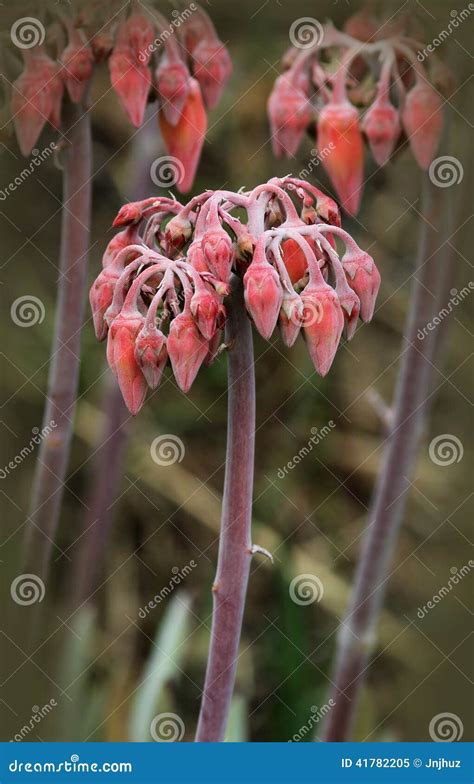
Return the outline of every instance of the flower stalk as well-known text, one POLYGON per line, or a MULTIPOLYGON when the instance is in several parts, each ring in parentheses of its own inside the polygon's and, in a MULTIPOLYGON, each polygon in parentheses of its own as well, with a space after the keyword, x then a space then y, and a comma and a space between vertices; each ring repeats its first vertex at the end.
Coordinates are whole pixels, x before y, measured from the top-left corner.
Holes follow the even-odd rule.
POLYGON ((427 404, 432 394, 432 370, 438 339, 436 331, 429 332, 425 339, 420 339, 419 335, 437 312, 441 294, 444 290, 446 254, 444 238, 440 237, 437 228, 442 225, 444 201, 441 190, 432 184, 428 175, 423 175, 421 214, 422 220, 419 250, 414 276, 400 369, 393 408, 393 423, 387 438, 383 464, 376 484, 361 556, 356 571, 354 588, 347 613, 340 630, 332 694, 335 704, 328 718, 323 738, 327 741, 345 741, 349 739, 361 689, 363 685, 390 574, 390 569, 398 539, 427 410, 427 404))
POLYGON ((254 465, 255 415, 255 375, 251 323, 245 310, 242 281, 234 275, 232 295, 227 309, 226 340, 228 359, 228 424, 226 466, 220 542, 216 578, 212 589, 214 605, 210 647, 202 703, 195 741, 214 742, 223 740, 234 686, 240 636, 252 554, 251 520, 254 465))
POLYGON ((78 380, 81 330, 83 324, 90 228, 91 182, 91 151, 90 118, 82 105, 65 102, 63 113, 64 140, 62 154, 63 176, 63 204, 61 229, 60 276, 58 287, 58 301, 47 391, 47 401, 43 425, 54 423, 54 428, 42 441, 36 466, 27 525, 26 552, 26 570, 34 573, 44 580, 47 576, 59 515, 69 457, 78 380))

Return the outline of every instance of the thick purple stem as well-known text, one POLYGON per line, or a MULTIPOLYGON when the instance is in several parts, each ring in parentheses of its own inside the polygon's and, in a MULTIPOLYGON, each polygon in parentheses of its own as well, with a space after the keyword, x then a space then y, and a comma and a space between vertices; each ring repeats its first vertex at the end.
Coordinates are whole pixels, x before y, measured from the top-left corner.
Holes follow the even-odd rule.
POLYGON ((390 569, 406 504, 428 403, 432 393, 432 365, 438 337, 435 330, 420 339, 424 329, 437 312, 440 298, 445 289, 446 246, 437 228, 443 225, 443 203, 442 192, 430 183, 428 175, 424 175, 421 210, 422 216, 421 237, 405 335, 405 344, 393 405, 393 425, 387 440, 383 465, 376 484, 361 556, 356 570, 355 583, 349 607, 339 635, 333 690, 331 696, 336 703, 329 714, 323 737, 327 741, 344 741, 348 739, 352 726, 358 698, 363 683, 390 574, 390 569))
POLYGON ((226 329, 226 341, 228 348, 228 423, 225 479, 217 573, 213 587, 214 604, 210 648, 203 696, 196 737, 197 742, 217 742, 223 740, 234 686, 240 636, 252 553, 251 522, 254 464, 255 412, 255 388, 253 346, 251 324, 245 309, 242 281, 234 276, 232 295, 229 302, 226 329))
POLYGON ((47 392, 47 402, 43 425, 52 428, 42 441, 35 470, 28 521, 26 545, 26 571, 34 573, 44 580, 47 576, 58 523, 71 442, 80 358, 80 340, 83 321, 90 228, 91 176, 91 141, 89 116, 82 106, 66 103, 63 110, 64 148, 62 155, 63 173, 63 204, 61 229, 60 274, 58 285, 58 301, 47 392))

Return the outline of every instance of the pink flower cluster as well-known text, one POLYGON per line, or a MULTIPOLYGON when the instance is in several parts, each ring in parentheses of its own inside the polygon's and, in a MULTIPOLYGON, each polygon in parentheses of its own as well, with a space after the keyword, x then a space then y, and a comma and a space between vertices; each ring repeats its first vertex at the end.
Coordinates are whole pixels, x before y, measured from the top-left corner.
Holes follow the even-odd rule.
POLYGON ((24 59, 23 71, 13 84, 11 106, 13 121, 21 150, 24 155, 30 154, 47 122, 59 129, 64 90, 75 104, 82 102, 96 65, 108 58, 111 84, 131 122, 137 127, 142 125, 147 102, 158 99, 158 120, 167 151, 181 162, 183 174, 176 186, 182 192, 188 191, 192 185, 207 130, 207 110, 216 107, 232 71, 230 56, 224 44, 220 40, 208 15, 193 2, 191 10, 174 19, 171 24, 155 10, 133 0, 130 11, 123 11, 119 14, 109 14, 112 20, 100 25, 100 13, 93 3, 84 3, 79 17, 72 18, 57 10, 57 20, 47 29, 50 49, 57 48, 57 57, 50 56, 44 45, 21 49, 24 59), (65 46, 64 32, 69 40, 65 46))
POLYGON ((226 317, 225 297, 230 293, 232 275, 242 278, 246 308, 260 334, 269 341, 277 325, 285 345, 292 346, 301 332, 317 373, 325 376, 332 363, 344 329, 347 340, 353 336, 359 316, 365 321, 371 320, 381 279, 372 258, 341 228, 338 208, 334 201, 310 184, 290 176, 272 180, 247 192, 207 191, 183 205, 173 198, 151 198, 123 206, 113 224, 122 229, 109 243, 103 257, 103 268, 92 287, 90 298, 96 334, 99 340, 107 338, 107 359, 119 382, 128 409, 135 415, 144 403, 148 388, 157 388, 169 358, 178 386, 187 393, 203 363, 209 365, 217 356, 226 317))
POLYGON ((309 32, 286 53, 283 60, 286 70, 276 81, 268 103, 273 149, 276 156, 294 156, 306 131, 316 132, 318 155, 329 176, 345 210, 350 214, 358 213, 363 188, 364 166, 364 137, 377 164, 383 167, 405 136, 420 168, 427 169, 435 156, 443 125, 443 100, 439 90, 448 94, 452 86, 451 73, 433 53, 426 67, 418 60, 417 51, 423 46, 403 31, 409 19, 389 24, 380 23, 367 11, 362 11, 349 19, 342 33, 330 25, 319 25, 309 32), (307 40, 313 34, 314 43, 307 40))

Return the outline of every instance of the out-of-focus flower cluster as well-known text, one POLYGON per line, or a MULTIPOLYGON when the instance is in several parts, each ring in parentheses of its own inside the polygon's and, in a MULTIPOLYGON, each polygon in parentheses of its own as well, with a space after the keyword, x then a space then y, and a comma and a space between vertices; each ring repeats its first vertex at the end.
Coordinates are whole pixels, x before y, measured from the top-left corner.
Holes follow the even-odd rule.
POLYGON ((219 352, 226 316, 225 298, 230 293, 233 274, 243 279, 245 306, 259 333, 269 341, 277 325, 285 344, 292 347, 301 332, 317 373, 325 376, 332 363, 344 329, 347 340, 353 336, 359 316, 365 321, 371 320, 381 279, 372 258, 361 250, 349 234, 341 228, 337 203, 310 184, 290 176, 280 179, 274 178, 250 191, 207 191, 184 204, 170 198, 152 198, 122 206, 113 225, 122 229, 109 243, 103 256, 103 268, 92 287, 90 297, 97 339, 107 339, 107 359, 119 382, 128 409, 135 415, 144 403, 148 388, 157 388, 169 358, 178 386, 187 393, 202 364, 210 364, 219 352))
POLYGON ((283 57, 285 71, 276 81, 268 103, 274 155, 293 157, 306 131, 316 132, 318 154, 346 211, 350 214, 358 213, 362 193, 364 172, 364 137, 377 164, 384 167, 403 138, 408 139, 413 154, 420 168, 427 169, 435 156, 443 125, 442 94, 450 93, 453 83, 451 73, 433 52, 425 68, 415 53, 424 46, 411 36, 420 32, 406 29, 415 23, 412 16, 388 23, 378 22, 367 9, 349 18, 342 33, 329 24, 305 30, 300 43, 296 41, 283 57))
POLYGON ((192 186, 207 128, 207 110, 216 107, 231 73, 232 65, 228 51, 218 36, 208 15, 194 3, 180 13, 176 11, 170 23, 152 7, 134 0, 116 14, 111 4, 91 1, 80 4, 81 10, 77 16, 69 15, 57 6, 51 12, 51 22, 46 29, 38 19, 47 41, 31 46, 20 46, 24 64, 22 72, 12 85, 11 106, 13 122, 22 153, 27 156, 35 146, 46 122, 59 130, 64 92, 74 104, 83 100, 97 64, 107 59, 111 84, 131 122, 137 127, 142 124, 147 103, 157 99, 159 124, 167 152, 181 162, 183 174, 176 186, 182 192, 187 192, 192 186))

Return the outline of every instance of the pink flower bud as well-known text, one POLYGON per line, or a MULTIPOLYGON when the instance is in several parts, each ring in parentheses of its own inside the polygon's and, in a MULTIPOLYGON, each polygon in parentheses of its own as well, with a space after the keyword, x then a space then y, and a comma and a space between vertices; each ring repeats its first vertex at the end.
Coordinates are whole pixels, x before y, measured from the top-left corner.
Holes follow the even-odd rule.
POLYGON ((380 166, 384 166, 388 161, 394 149, 400 134, 401 128, 398 112, 392 104, 386 99, 377 99, 368 110, 363 118, 362 129, 367 137, 372 154, 376 162, 380 166))
POLYGON ((130 224, 138 224, 144 217, 146 210, 150 209, 159 199, 152 197, 140 201, 125 203, 120 209, 113 222, 112 226, 116 228, 129 225, 130 224))
POLYGON ((342 261, 343 266, 349 286, 356 294, 360 301, 360 315, 363 321, 367 322, 372 319, 376 300, 381 280, 379 272, 371 256, 359 249, 359 253, 353 250, 349 251, 343 256, 342 261))
POLYGON ((193 64, 193 73, 200 85, 206 106, 210 109, 215 108, 219 101, 232 72, 232 63, 227 49, 223 43, 216 38, 215 40, 201 40, 192 52, 193 64))
POLYGON ((91 47, 87 45, 78 30, 74 30, 70 42, 61 55, 61 62, 63 66, 62 76, 72 102, 79 103, 82 99, 88 83, 92 76, 93 72, 93 53, 91 47))
POLYGON ((357 109, 347 101, 327 104, 320 113, 318 123, 318 148, 320 152, 326 151, 322 159, 323 164, 341 200, 344 209, 351 215, 357 214, 360 204, 362 189, 364 158, 363 144, 359 124, 359 115, 357 109))
POLYGON ((186 253, 186 260, 195 270, 201 273, 204 273, 209 271, 202 249, 202 245, 200 240, 194 240, 189 246, 186 253))
POLYGON ((277 78, 273 91, 268 102, 268 112, 272 136, 272 145, 274 153, 279 158, 284 154, 288 157, 293 156, 296 152, 307 128, 311 121, 312 113, 308 99, 304 92, 292 83, 285 74, 277 78))
POLYGON ((132 12, 126 23, 126 32, 128 39, 128 43, 136 60, 146 66, 150 60, 152 52, 152 45, 154 40, 155 34, 154 26, 149 18, 136 7, 132 12))
POLYGON ((119 98, 133 125, 138 128, 142 124, 151 84, 151 73, 146 65, 137 63, 130 48, 123 45, 115 47, 109 59, 109 69, 112 86, 119 98))
POLYGON ((135 355, 135 340, 144 323, 144 318, 137 310, 134 314, 129 312, 119 314, 111 324, 108 336, 107 351, 107 359, 112 370, 116 376, 126 405, 132 415, 136 415, 144 404, 147 391, 147 382, 137 362, 135 355))
POLYGON ((104 340, 108 331, 108 326, 105 320, 105 314, 112 302, 118 275, 115 271, 108 267, 102 271, 94 282, 90 290, 89 297, 96 337, 100 341, 104 340))
POLYGON ((316 370, 322 377, 328 373, 334 359, 341 336, 344 324, 344 317, 335 291, 321 279, 321 282, 317 283, 311 281, 301 294, 304 308, 303 313, 303 333, 311 359, 316 370))
POLYGON ((161 106, 164 117, 170 125, 176 126, 181 116, 190 88, 190 75, 185 63, 180 60, 173 62, 169 62, 165 59, 160 65, 155 72, 158 92, 162 100, 161 106))
POLYGON ((195 379, 200 367, 208 353, 208 343, 202 335, 190 313, 183 312, 173 319, 170 328, 167 343, 168 352, 176 380, 182 391, 187 393, 195 379))
POLYGON ((276 325, 283 299, 283 292, 279 276, 276 270, 264 257, 261 242, 260 247, 257 245, 253 260, 243 278, 244 288, 244 296, 247 309, 251 316, 257 329, 264 338, 268 340, 272 334, 276 325))
POLYGON ((222 327, 225 319, 225 309, 215 292, 201 284, 196 290, 190 302, 190 309, 202 335, 208 341, 212 339, 218 327, 222 327))
POLYGON ((142 330, 138 333, 135 344, 135 358, 148 384, 151 389, 156 389, 160 382, 168 357, 165 335, 154 325, 145 324, 142 330))
POLYGON ((431 86, 420 79, 408 93, 402 113, 402 120, 405 131, 410 143, 410 147, 417 162, 422 169, 428 169, 435 155, 440 140, 443 124, 442 100, 431 86))
POLYGON ((13 84, 11 103, 11 108, 15 130, 20 148, 23 155, 29 155, 36 143, 48 118, 55 124, 59 122, 59 112, 63 89, 57 66, 42 50, 38 49, 28 55, 27 63, 24 70, 13 84))
POLYGON ((291 347, 293 346, 300 332, 304 313, 304 306, 300 296, 295 292, 289 292, 284 289, 282 305, 279 317, 279 326, 282 339, 286 346, 291 347))
POLYGON ((165 230, 165 240, 174 250, 180 250, 185 244, 191 236, 192 232, 192 225, 188 218, 183 216, 178 213, 168 223, 165 230))
POLYGON ((205 232, 202 238, 201 243, 204 259, 210 271, 215 275, 217 279, 226 283, 229 281, 233 258, 233 248, 231 239, 225 230, 221 229, 212 229, 209 231, 205 232))
POLYGON ((198 82, 191 77, 189 94, 185 102, 181 116, 177 124, 172 126, 165 116, 162 109, 159 114, 160 128, 166 148, 169 154, 177 158, 183 165, 183 175, 176 183, 177 190, 181 193, 188 192, 192 187, 207 128, 207 117, 203 102, 200 88, 198 82))

